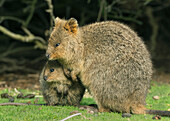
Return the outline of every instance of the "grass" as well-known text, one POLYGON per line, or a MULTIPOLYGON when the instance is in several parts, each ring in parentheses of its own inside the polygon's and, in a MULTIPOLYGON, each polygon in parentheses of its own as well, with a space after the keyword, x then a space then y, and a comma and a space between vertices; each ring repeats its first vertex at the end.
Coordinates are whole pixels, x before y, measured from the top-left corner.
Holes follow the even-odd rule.
MULTIPOLYGON (((0 121, 51 121, 56 121, 61 120, 69 116, 71 112, 77 110, 82 113, 82 115, 88 118, 90 118, 94 121, 143 121, 147 120, 148 121, 152 121, 153 119, 152 120, 153 115, 134 115, 133 114, 131 118, 122 118, 120 113, 98 113, 98 115, 94 114, 89 114, 85 109, 84 111, 80 110, 76 107, 70 106, 34 106, 31 105, 27 106, 0 106, 0 121)), ((150 109, 165 110, 166 110, 170 109, 170 85, 157 83, 154 82, 153 84, 152 82, 152 86, 146 100, 147 104, 146 107, 150 109), (152 99, 153 95, 154 96, 158 95, 160 99, 156 100, 152 99)), ((94 104, 95 103, 93 99, 89 98, 84 98, 81 102, 82 105, 94 104)), ((25 103, 31 101, 33 104, 35 99, 16 99, 15 97, 15 102, 20 102, 25 103)), ((4 89, 5 90, 0 90, 0 94, 3 93, 7 92, 11 95, 17 96, 14 90, 4 89)), ((81 116, 77 116, 67 120, 69 121, 73 121, 88 120, 86 119, 85 119, 81 116)), ((20 90, 18 90, 24 93, 25 95, 29 93, 35 93, 33 94, 39 95, 38 91, 20 90)), ((8 102, 8 99, 0 99, 0 103, 4 103, 8 102)), ((166 117, 162 117, 161 120, 166 121, 170 121, 170 118, 166 117)), ((39 102, 40 104, 45 103, 42 97, 38 97, 40 98, 39 102)))

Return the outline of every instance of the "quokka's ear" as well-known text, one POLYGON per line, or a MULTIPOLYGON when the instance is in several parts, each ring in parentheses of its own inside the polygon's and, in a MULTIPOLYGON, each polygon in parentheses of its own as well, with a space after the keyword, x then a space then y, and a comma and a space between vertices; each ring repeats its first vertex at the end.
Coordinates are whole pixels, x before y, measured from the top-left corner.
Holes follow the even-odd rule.
POLYGON ((72 33, 76 34, 77 33, 78 23, 76 19, 74 18, 70 18, 66 23, 64 27, 65 30, 72 33))
POLYGON ((55 25, 56 25, 62 20, 58 17, 56 17, 55 21, 55 25))

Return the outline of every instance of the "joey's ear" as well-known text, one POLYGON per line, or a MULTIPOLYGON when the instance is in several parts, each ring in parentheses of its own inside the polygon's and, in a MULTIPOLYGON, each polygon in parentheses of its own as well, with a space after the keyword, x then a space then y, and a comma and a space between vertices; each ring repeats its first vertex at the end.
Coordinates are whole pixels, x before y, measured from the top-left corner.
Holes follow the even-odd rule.
POLYGON ((70 18, 66 23, 64 27, 65 30, 72 33, 76 34, 77 33, 78 23, 76 19, 74 18, 70 18))

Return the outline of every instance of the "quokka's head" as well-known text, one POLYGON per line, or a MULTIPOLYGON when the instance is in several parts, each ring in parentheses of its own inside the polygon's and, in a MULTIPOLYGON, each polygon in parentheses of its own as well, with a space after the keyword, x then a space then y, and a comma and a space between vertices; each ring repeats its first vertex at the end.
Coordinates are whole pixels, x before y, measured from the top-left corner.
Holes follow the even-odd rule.
POLYGON ((43 77, 46 82, 48 82, 49 85, 52 85, 57 92, 57 93, 61 93, 65 94, 67 93, 69 89, 72 84, 71 80, 68 80, 66 76, 65 76, 61 65, 56 61, 49 61, 46 65, 44 72, 44 76, 43 77))
POLYGON ((57 17, 55 20, 55 26, 52 32, 48 41, 48 47, 46 53, 46 57, 50 60, 59 60, 61 62, 62 60, 66 61, 70 60, 70 58, 74 57, 76 53, 77 53, 79 49, 78 48, 80 42, 80 38, 78 32, 79 34, 78 28, 79 30, 77 20, 73 18, 71 18, 68 20, 64 20, 57 17))

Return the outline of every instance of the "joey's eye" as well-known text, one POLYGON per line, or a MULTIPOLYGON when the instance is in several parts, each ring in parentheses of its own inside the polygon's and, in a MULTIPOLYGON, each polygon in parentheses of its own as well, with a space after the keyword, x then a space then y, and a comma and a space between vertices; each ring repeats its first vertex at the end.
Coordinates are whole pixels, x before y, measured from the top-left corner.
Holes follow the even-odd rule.
POLYGON ((53 72, 54 70, 55 69, 50 69, 50 72, 53 72))
POLYGON ((59 43, 58 43, 54 46, 57 47, 61 44, 59 43))

